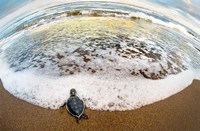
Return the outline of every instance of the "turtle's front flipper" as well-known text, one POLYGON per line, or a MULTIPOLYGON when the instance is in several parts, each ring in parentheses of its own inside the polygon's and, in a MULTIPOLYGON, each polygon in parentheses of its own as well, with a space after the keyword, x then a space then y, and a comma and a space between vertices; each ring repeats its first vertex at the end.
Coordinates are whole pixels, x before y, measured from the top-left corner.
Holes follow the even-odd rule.
POLYGON ((66 106, 66 102, 64 103, 63 104, 63 105, 59 106, 62 108, 66 106))
POLYGON ((87 115, 86 114, 82 114, 81 118, 82 117, 84 119, 89 119, 87 115))

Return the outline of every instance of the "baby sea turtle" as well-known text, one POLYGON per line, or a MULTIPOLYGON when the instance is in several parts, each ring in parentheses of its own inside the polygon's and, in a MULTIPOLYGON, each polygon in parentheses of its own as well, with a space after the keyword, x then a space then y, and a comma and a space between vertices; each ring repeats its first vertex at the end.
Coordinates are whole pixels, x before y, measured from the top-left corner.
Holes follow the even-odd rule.
POLYGON ((81 118, 88 119, 88 116, 85 114, 84 113, 85 106, 82 100, 77 96, 76 95, 76 91, 75 89, 71 89, 70 92, 70 96, 66 104, 66 108, 69 113, 73 116, 77 118, 77 123, 79 123, 79 121, 81 118))

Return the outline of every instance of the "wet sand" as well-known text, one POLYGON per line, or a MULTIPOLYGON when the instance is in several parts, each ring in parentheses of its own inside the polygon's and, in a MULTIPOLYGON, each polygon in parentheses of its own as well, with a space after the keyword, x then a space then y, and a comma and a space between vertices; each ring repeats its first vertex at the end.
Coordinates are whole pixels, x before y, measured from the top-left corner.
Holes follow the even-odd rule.
POLYGON ((75 118, 69 115, 66 111, 64 107, 58 110, 45 109, 28 103, 22 100, 16 98, 7 92, 0 82, 0 130, 2 131, 13 130, 18 131, 29 130, 60 130, 58 131, 65 130, 123 130, 151 130, 155 131, 160 130, 166 130, 195 131, 200 130, 200 81, 195 80, 190 86, 181 92, 166 99, 162 101, 157 102, 153 104, 142 107, 142 108, 130 111, 118 112, 99 111, 95 111, 88 109, 85 111, 89 117, 89 120, 81 120, 79 124, 77 124, 75 118))

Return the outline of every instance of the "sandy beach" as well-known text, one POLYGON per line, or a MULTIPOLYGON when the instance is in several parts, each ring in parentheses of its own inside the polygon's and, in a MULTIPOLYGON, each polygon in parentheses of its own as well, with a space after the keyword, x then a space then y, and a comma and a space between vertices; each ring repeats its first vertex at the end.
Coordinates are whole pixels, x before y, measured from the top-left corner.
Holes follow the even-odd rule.
POLYGON ((46 109, 33 105, 22 100, 16 98, 12 95, 7 92, 3 87, 2 83, 0 83, 0 130, 5 131, 13 130, 18 131, 29 130, 78 130, 138 130, 155 130, 153 131, 162 130, 176 130, 185 131, 183 130, 195 131, 200 130, 200 81, 195 80, 190 86, 181 92, 166 99, 162 101, 157 102, 153 104, 145 106, 139 109, 128 111, 121 112, 95 111, 87 109, 85 111, 89 117, 89 120, 81 120, 79 124, 77 124, 75 118, 69 115, 66 111, 64 107, 57 110, 46 109))

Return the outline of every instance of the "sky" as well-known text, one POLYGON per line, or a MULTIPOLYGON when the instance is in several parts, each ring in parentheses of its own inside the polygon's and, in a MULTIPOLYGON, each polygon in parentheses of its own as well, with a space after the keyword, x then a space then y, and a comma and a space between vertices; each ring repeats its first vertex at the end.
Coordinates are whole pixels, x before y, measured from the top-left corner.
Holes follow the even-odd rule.
POLYGON ((180 9, 181 10, 188 12, 189 14, 199 19, 200 21, 200 0, 146 0, 150 2, 159 4, 159 5, 171 7, 180 9))

